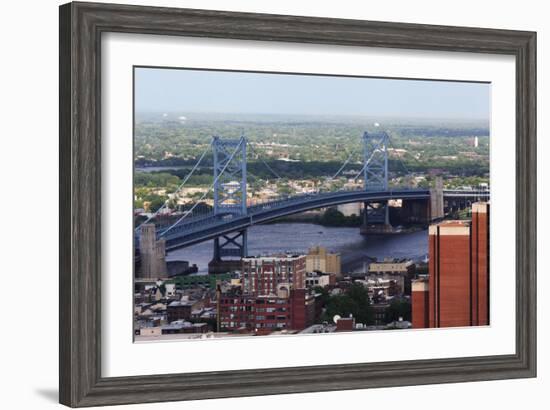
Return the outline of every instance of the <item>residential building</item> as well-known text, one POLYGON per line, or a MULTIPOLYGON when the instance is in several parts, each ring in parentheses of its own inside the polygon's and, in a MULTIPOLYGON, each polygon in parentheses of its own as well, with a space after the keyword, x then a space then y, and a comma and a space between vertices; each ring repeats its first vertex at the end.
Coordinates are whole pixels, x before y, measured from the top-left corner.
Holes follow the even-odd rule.
POLYGON ((194 323, 188 322, 184 320, 179 320, 169 324, 161 326, 161 331, 163 335, 168 334, 190 334, 205 333, 209 331, 207 323, 194 323))
POLYGON ((242 273, 241 277, 242 283, 243 293, 257 295, 272 295, 276 294, 280 284, 287 284, 292 289, 305 289, 306 265, 306 257, 302 255, 279 255, 277 256, 255 257, 247 257, 242 259, 242 273))
POLYGON ((341 257, 339 253, 329 253, 326 248, 317 245, 316 247, 310 248, 306 257, 306 270, 309 272, 333 273, 337 275, 341 275, 341 257))
POLYGON ((368 270, 369 274, 375 274, 379 275, 388 274, 408 274, 414 272, 414 264, 411 260, 407 259, 385 259, 384 261, 378 262, 370 262, 368 270))
POLYGON ((281 285, 279 294, 270 296, 245 294, 238 292, 233 292, 226 294, 221 294, 219 298, 219 321, 221 330, 230 331, 244 330, 264 333, 279 330, 302 330, 309 326, 313 323, 315 314, 315 296, 310 294, 304 289, 287 289, 281 285))
POLYGON ((361 284, 367 288, 369 296, 372 300, 385 299, 404 294, 404 279, 402 275, 391 275, 387 274, 382 276, 372 275, 367 275, 364 280, 355 280, 355 283, 361 284))
POLYGON ((311 288, 319 286, 320 287, 324 287, 336 284, 336 277, 334 273, 325 274, 314 272, 307 272, 306 275, 305 284, 307 288, 311 288))
POLYGON ((368 274, 365 278, 366 281, 379 279, 396 282, 398 289, 398 293, 402 293, 410 296, 411 288, 411 280, 415 273, 416 266, 410 259, 385 259, 384 261, 378 262, 370 262, 368 270, 368 274))
POLYGON ((167 306, 167 319, 168 323, 170 323, 179 320, 187 320, 191 318, 191 314, 193 303, 188 300, 182 300, 180 301, 174 301, 170 302, 167 306))
POLYGON ((374 322, 374 326, 382 326, 387 324, 387 310, 391 303, 384 299, 378 302, 375 301, 371 306, 374 322))

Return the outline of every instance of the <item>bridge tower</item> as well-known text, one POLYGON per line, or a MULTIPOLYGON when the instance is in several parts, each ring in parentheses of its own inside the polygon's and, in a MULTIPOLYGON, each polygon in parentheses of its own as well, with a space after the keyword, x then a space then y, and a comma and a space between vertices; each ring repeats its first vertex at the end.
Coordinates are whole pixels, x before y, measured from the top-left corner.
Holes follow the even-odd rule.
MULTIPOLYGON (((247 160, 247 140, 243 135, 238 139, 224 139, 214 136, 212 146, 213 151, 214 179, 213 193, 214 201, 214 214, 223 217, 230 217, 243 216, 247 214, 247 160)), ((247 255, 247 234, 246 229, 233 234, 223 235, 214 239, 214 257, 212 263, 220 263, 223 257, 243 257, 247 255)))
POLYGON ((366 191, 386 191, 388 187, 388 162, 387 147, 389 138, 386 132, 382 131, 383 132, 372 133, 364 132, 363 136, 364 150, 364 186, 366 191))
MULTIPOLYGON (((363 170, 364 188, 367 191, 388 191, 388 149, 389 138, 388 134, 382 130, 378 132, 364 132, 363 136, 364 152, 364 166, 363 170)), ((389 221, 389 208, 386 200, 383 202, 365 202, 364 207, 362 233, 377 231, 381 229, 372 230, 369 227, 373 225, 382 225, 382 231, 386 231, 391 228, 389 221)))

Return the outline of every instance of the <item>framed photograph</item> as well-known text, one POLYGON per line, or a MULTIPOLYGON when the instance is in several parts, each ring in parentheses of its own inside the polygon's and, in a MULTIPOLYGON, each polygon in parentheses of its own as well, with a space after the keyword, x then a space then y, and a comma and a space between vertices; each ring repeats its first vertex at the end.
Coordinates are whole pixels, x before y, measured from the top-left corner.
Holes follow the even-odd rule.
POLYGON ((60 6, 60 403, 74 407, 536 377, 536 33, 532 32, 76 2, 60 6))

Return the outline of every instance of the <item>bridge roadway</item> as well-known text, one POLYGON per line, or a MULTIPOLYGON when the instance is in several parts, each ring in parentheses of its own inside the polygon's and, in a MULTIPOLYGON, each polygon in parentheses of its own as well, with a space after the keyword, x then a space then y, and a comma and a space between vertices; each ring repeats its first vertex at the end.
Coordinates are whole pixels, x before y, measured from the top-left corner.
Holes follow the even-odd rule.
MULTIPOLYGON (((166 240, 166 250, 172 250, 185 247, 227 234, 240 231, 256 224, 270 221, 274 219, 314 209, 356 202, 371 202, 384 201, 392 199, 407 199, 414 200, 430 198, 430 191, 425 189, 396 189, 385 191, 374 191, 356 190, 298 195, 260 204, 249 206, 245 215, 230 212, 185 218, 180 224, 174 227, 165 234, 160 227, 158 235, 166 240)), ((443 197, 448 199, 455 198, 488 199, 489 191, 449 190, 443 190, 443 197)))

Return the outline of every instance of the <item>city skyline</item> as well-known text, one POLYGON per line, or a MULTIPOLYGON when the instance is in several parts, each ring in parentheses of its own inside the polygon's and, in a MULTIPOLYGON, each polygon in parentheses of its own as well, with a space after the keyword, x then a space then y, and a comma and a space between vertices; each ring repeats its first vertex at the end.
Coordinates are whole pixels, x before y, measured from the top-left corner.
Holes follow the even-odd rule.
POLYGON ((155 113, 135 115, 134 136, 134 341, 301 334, 463 326, 485 326, 489 324, 489 272, 490 126, 473 118, 490 115, 490 84, 184 70, 136 69, 135 110, 155 108, 155 113), (384 116, 466 116, 469 121, 383 121, 384 116), (340 115, 370 117, 373 121, 335 120, 340 115), (186 114, 203 110, 211 114, 186 114))

